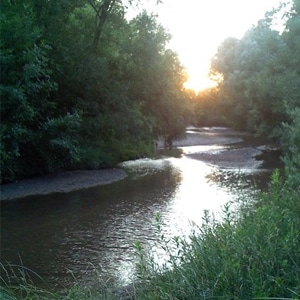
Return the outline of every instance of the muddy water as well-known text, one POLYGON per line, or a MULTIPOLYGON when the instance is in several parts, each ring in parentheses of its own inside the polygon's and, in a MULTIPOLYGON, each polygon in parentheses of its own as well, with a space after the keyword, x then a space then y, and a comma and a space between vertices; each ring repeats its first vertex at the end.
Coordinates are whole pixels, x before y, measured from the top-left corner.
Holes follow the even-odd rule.
MULTIPOLYGON (((33 271, 38 274, 51 286, 59 289, 72 285, 75 280, 89 284, 93 284, 100 281, 125 285, 135 279, 135 258, 132 244, 137 240, 141 241, 147 250, 152 248, 155 240, 155 214, 160 213, 164 222, 163 232, 168 236, 188 234, 192 222, 200 225, 205 210, 210 210, 218 216, 223 205, 230 201, 236 203, 241 194, 248 199, 253 198, 256 193, 265 188, 271 171, 280 165, 278 156, 272 151, 260 151, 267 148, 259 141, 250 136, 219 130, 206 129, 201 131, 193 130, 188 133, 190 140, 177 144, 180 155, 160 152, 158 159, 142 159, 123 163, 122 166, 129 175, 126 179, 109 185, 74 192, 27 198, 14 201, 9 201, 1 203, 1 261, 4 265, 8 263, 16 270, 16 265, 33 271)), ((30 271, 27 271, 35 282, 39 282, 37 276, 30 271)))

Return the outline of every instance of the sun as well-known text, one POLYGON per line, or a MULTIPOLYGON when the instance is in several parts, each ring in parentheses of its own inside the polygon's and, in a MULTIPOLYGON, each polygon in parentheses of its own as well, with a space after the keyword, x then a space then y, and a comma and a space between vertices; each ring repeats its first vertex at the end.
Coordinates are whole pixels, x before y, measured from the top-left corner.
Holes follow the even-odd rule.
POLYGON ((188 52, 183 51, 179 53, 179 58, 181 59, 183 67, 185 68, 188 78, 184 84, 184 88, 192 90, 197 94, 200 92, 209 88, 215 87, 218 84, 209 77, 211 66, 211 59, 212 57, 210 53, 205 51, 205 49, 198 49, 194 48, 196 49, 192 49, 188 52))
POLYGON ((204 75, 199 72, 195 73, 189 73, 188 71, 189 77, 188 75, 188 80, 184 83, 184 87, 187 89, 193 90, 194 91, 196 95, 200 92, 207 89, 215 87, 217 84, 217 83, 209 78, 209 77, 204 75))

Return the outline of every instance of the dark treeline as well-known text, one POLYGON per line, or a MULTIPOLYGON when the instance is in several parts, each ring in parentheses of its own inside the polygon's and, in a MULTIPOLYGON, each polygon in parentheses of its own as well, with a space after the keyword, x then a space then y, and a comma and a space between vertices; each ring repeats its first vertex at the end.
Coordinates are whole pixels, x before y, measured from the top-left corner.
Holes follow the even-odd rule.
POLYGON ((298 160, 298 165, 300 169, 300 161, 299 157, 300 149, 300 0, 288 1, 277 9, 265 14, 265 18, 259 21, 257 25, 248 30, 241 39, 231 38, 226 39, 220 46, 216 54, 212 59, 211 68, 211 75, 219 80, 218 87, 198 94, 193 104, 194 110, 194 122, 198 125, 229 125, 241 130, 247 130, 269 139, 277 143, 284 149, 286 153, 293 154, 294 160, 298 160), (279 28, 277 22, 281 23, 282 27, 278 31, 274 28, 279 28))
MULTIPOLYGON (((7 181, 63 169, 92 169, 113 166, 119 161, 146 155, 152 151, 155 139, 162 137, 170 145, 172 141, 183 133, 186 125, 186 110, 182 85, 186 79, 186 75, 175 52, 165 48, 170 36, 161 25, 157 23, 155 17, 143 12, 130 21, 125 18, 126 8, 122 1, 110 0, 19 0, 13 1, 3 0, 1 4, 1 109, 1 181, 7 181)), ((129 5, 140 5, 139 1, 128 1, 129 5)))

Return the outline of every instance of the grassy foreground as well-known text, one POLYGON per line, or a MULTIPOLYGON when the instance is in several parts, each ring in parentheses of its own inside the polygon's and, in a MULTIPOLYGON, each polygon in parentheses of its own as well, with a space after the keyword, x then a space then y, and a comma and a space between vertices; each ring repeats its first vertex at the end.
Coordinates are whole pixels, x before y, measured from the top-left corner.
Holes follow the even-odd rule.
POLYGON ((139 285, 131 291, 135 298, 128 298, 128 294, 121 293, 115 294, 102 287, 97 290, 83 290, 77 287, 70 290, 64 295, 60 295, 39 289, 27 283, 16 286, 11 286, 1 281, 0 299, 146 299, 185 299, 189 300, 196 299, 300 299, 300 199, 299 174, 288 174, 285 179, 280 178, 280 174, 276 170, 271 179, 270 192, 262 195, 251 204, 247 203, 241 205, 239 214, 234 213, 226 206, 222 223, 213 220, 208 213, 201 228, 196 228, 188 240, 175 237, 168 239, 158 232, 158 243, 165 252, 169 254, 169 259, 165 264, 159 265, 154 261, 155 253, 145 253, 140 244, 136 242, 135 247, 139 260, 137 267, 139 275, 139 285))
POLYGON ((261 195, 254 204, 245 204, 241 207, 239 215, 231 213, 229 209, 225 207, 223 223, 219 223, 207 216, 204 221, 204 225, 192 234, 190 243, 177 238, 167 241, 162 236, 161 243, 169 249, 174 249, 167 264, 158 270, 150 256, 148 264, 144 262, 146 257, 141 254, 140 271, 146 287, 139 299, 300 299, 300 189, 292 184, 292 179, 282 180, 277 170, 272 176, 270 193, 261 195), (153 271, 156 276, 152 276, 153 271), (148 286, 146 281, 148 276, 148 286))

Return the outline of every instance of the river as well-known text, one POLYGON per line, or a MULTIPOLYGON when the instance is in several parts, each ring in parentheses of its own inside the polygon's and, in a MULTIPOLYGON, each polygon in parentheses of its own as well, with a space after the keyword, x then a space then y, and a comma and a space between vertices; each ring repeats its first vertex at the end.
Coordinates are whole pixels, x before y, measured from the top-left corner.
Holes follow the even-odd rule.
POLYGON ((164 224, 163 231, 166 236, 185 235, 191 230, 191 222, 200 225, 206 209, 213 212, 217 218, 221 216, 222 206, 229 202, 237 204, 241 196, 250 201, 256 193, 267 188, 268 179, 273 169, 280 166, 280 161, 276 151, 266 147, 262 141, 256 140, 252 136, 227 130, 223 128, 191 128, 187 133, 190 142, 177 142, 177 151, 171 152, 160 150, 156 159, 141 159, 122 163, 121 167, 130 175, 121 181, 110 184, 73 192, 29 197, 12 201, 1 202, 1 262, 4 266, 8 264, 15 270, 20 269, 31 276, 32 280, 40 284, 37 274, 52 288, 62 289, 78 282, 94 285, 98 281, 124 286, 135 280, 135 259, 133 243, 138 240, 148 249, 153 249, 156 237, 155 214, 160 213, 164 224))

